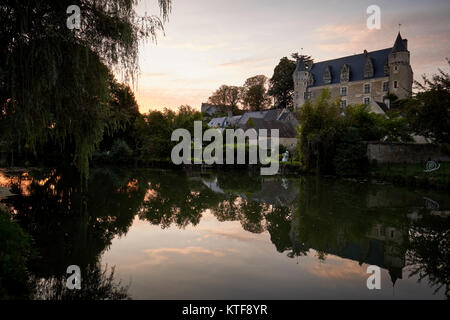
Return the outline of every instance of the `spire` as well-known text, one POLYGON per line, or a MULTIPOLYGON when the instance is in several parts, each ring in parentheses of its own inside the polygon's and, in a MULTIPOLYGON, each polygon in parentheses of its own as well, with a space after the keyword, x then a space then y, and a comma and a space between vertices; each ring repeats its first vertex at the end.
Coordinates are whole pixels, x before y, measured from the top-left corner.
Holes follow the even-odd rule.
POLYGON ((407 51, 406 44, 405 46, 405 42, 402 38, 400 32, 399 32, 394 45, 392 49, 391 53, 402 52, 403 52, 407 51))
POLYGON ((302 55, 298 61, 297 66, 297 71, 307 71, 307 68, 303 57, 302 55))

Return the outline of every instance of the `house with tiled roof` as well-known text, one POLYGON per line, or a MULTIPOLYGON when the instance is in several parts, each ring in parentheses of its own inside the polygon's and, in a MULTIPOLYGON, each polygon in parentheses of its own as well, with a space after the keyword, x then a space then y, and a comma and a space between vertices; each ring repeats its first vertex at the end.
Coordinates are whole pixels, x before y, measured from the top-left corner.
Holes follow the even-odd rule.
POLYGON ((247 112, 239 116, 233 116, 212 118, 208 123, 208 127, 212 128, 216 128, 222 131, 226 128, 239 128, 244 130, 255 129, 258 134, 260 129, 267 129, 269 137, 272 129, 277 129, 279 133, 279 143, 292 151, 295 147, 297 142, 296 134, 297 136, 296 127, 299 125, 294 113, 286 109, 270 109, 266 110, 247 112))
POLYGON ((385 113, 390 107, 389 94, 393 94, 402 99, 408 98, 412 95, 413 73, 410 63, 410 54, 407 40, 402 38, 399 32, 393 47, 369 52, 365 51, 360 54, 310 64, 301 59, 297 62, 297 66, 293 75, 295 92, 294 97, 294 108, 300 108, 306 101, 318 98, 324 88, 328 88, 333 99, 340 98, 342 108, 352 104, 364 104, 369 105, 372 111, 378 113, 385 113))

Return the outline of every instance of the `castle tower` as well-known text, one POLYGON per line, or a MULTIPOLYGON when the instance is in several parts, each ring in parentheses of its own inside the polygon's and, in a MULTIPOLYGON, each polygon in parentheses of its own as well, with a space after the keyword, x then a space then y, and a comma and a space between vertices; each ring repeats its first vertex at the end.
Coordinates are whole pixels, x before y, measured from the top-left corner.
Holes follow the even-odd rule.
POLYGON ((298 60, 297 66, 295 70, 293 75, 295 96, 294 97, 294 109, 301 107, 305 103, 305 99, 308 85, 308 81, 310 77, 310 74, 307 67, 303 57, 298 60))
POLYGON ((413 72, 410 63, 410 52, 408 51, 407 40, 402 38, 400 32, 399 32, 394 45, 390 53, 388 58, 389 72, 390 79, 389 80, 389 92, 396 95, 400 99, 405 99, 411 97, 412 92, 413 76, 413 72))

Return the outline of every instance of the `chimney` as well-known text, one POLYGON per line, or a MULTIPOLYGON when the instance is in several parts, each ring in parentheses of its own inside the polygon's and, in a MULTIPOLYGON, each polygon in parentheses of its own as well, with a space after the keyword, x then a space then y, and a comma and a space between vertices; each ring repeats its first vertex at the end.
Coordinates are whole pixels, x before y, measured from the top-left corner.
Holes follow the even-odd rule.
POLYGON ((406 50, 408 50, 408 40, 407 39, 403 39, 403 42, 405 46, 406 50))

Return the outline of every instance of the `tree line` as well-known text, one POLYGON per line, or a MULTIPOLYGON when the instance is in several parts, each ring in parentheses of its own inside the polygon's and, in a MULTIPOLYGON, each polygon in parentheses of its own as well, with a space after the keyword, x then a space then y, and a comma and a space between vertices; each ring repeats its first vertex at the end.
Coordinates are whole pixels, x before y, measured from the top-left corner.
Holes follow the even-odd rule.
POLYGON ((274 70, 273 75, 270 79, 263 75, 259 75, 253 76, 247 79, 242 86, 238 86, 222 85, 209 97, 208 102, 214 105, 222 107, 223 111, 230 111, 234 114, 239 114, 241 110, 256 111, 265 110, 273 106, 277 108, 287 108, 293 111, 293 101, 294 89, 293 74, 296 68, 297 62, 301 57, 308 63, 312 63, 312 57, 293 53, 290 58, 286 57, 281 58, 274 70))

